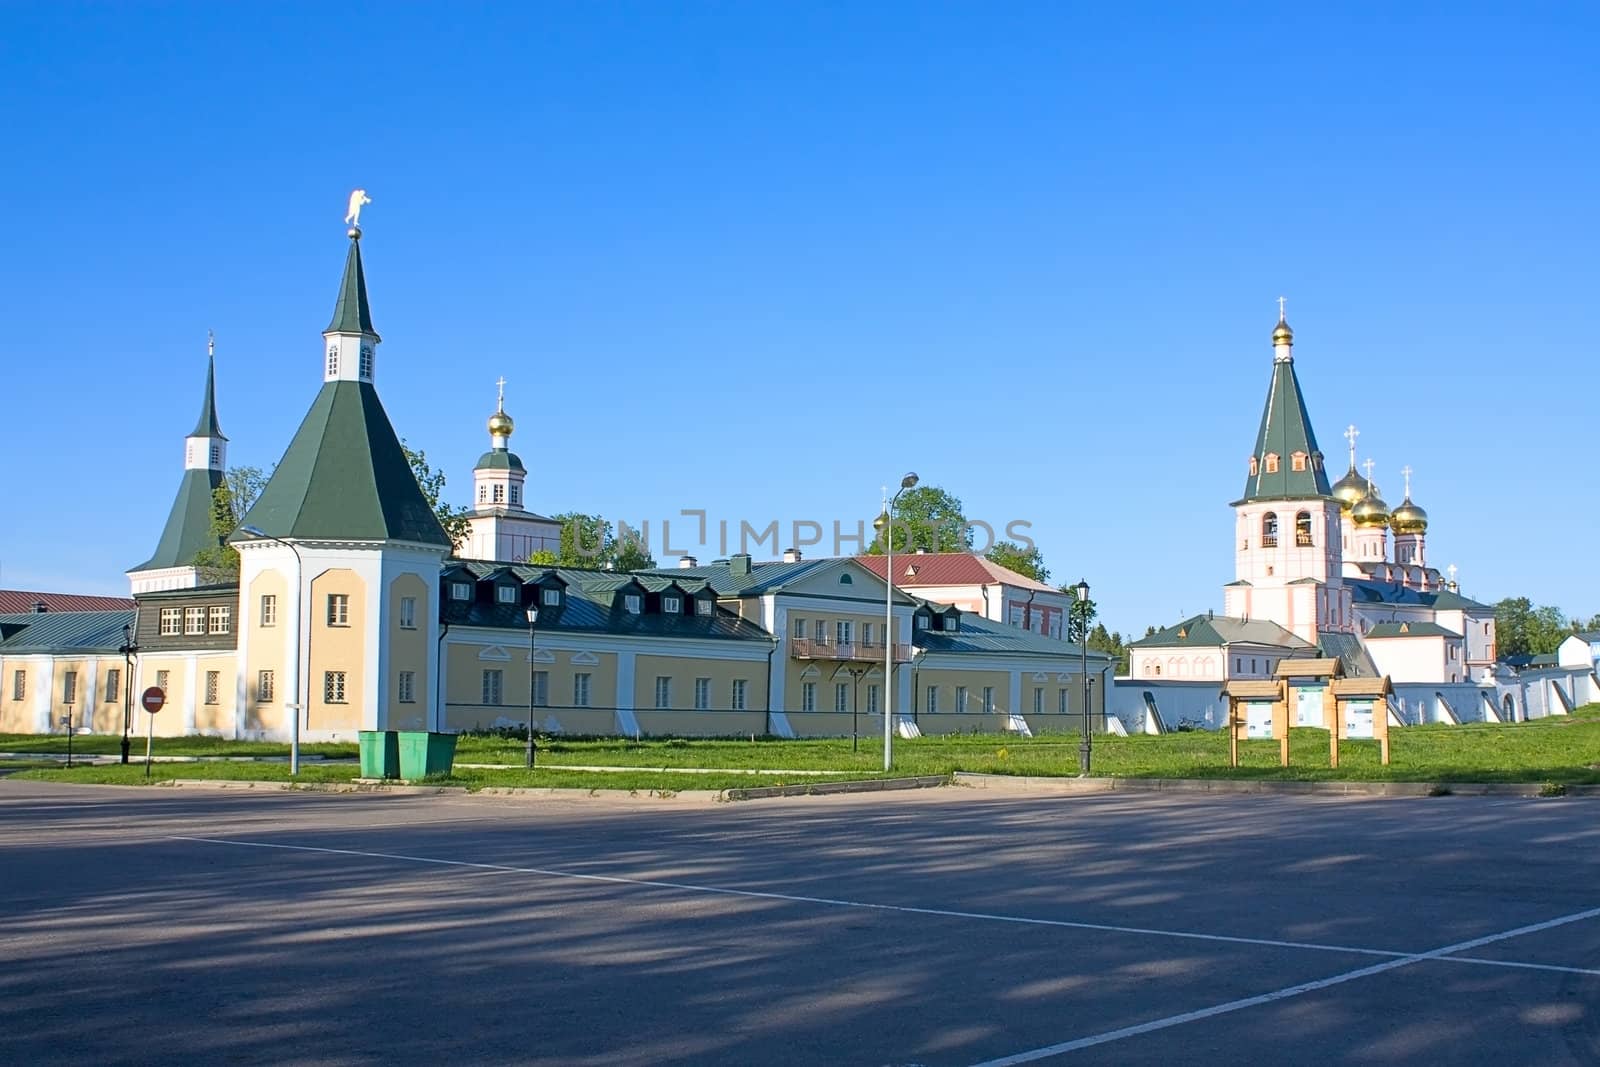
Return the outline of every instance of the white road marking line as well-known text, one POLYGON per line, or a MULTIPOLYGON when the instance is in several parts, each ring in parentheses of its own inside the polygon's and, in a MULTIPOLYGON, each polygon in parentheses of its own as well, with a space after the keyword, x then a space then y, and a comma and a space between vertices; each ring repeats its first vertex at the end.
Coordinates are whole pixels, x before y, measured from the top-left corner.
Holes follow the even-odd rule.
POLYGON ((1421 961, 1443 959, 1454 953, 1600 916, 1600 907, 1585 911, 1454 944, 1281 989, 1090 1036, 982 1062, 973 1067, 1011 1067, 1168 1028, 1282 1000, 1404 967, 1421 961))
POLYGON ((1412 953, 1335 945, 1146 928, 857 901, 687 883, 425 857, 401 854, 277 843, 172 835, 166 839, 233 846, 287 850, 409 862, 431 865, 544 876, 623 885, 671 889, 719 895, 910 914, 1115 933, 1121 933, 1236 944, 1411 959, 1412 953))
POLYGON ((1586 968, 1567 966, 1471 957, 1450 956, 1440 958, 1445 962, 1455 962, 1480 965, 1548 971, 1564 973, 1600 976, 1600 969, 1586 968))

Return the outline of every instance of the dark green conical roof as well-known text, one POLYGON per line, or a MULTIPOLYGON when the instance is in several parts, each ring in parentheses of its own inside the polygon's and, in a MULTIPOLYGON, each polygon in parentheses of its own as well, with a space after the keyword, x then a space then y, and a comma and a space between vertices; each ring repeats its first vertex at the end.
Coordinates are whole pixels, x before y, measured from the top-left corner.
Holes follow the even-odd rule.
MULTIPOLYGON (((396 540, 450 547, 451 543, 421 489, 372 384, 341 380, 325 382, 269 481, 241 524, 284 539, 375 541, 396 540)), ((237 540, 251 536, 234 532, 237 540)))
POLYGON ((186 470, 153 557, 131 570, 142 571, 191 566, 202 549, 217 548, 221 543, 211 524, 214 491, 223 484, 223 471, 212 468, 186 470))
POLYGON ((227 440, 220 429, 216 410, 214 380, 214 357, 208 357, 208 367, 202 409, 195 430, 188 436, 193 437, 209 437, 227 440))
POLYGON ((1271 383, 1253 453, 1255 474, 1248 476, 1243 498, 1235 504, 1258 500, 1303 499, 1331 496, 1331 489, 1291 358, 1279 358, 1274 361, 1271 383), (1295 470, 1292 458, 1297 451, 1307 456, 1303 470, 1295 470), (1276 455, 1276 470, 1269 472, 1268 455, 1276 455))
POLYGON ((351 333, 365 333, 378 337, 372 323, 361 255, 359 237, 352 237, 343 276, 331 323, 324 332, 351 333))

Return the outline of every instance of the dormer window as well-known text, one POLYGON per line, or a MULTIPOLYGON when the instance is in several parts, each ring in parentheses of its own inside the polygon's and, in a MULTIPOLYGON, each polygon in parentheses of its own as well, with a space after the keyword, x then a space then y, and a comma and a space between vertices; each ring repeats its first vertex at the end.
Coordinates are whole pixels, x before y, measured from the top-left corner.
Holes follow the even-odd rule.
POLYGON ((681 612, 681 598, 677 596, 663 596, 662 601, 662 610, 664 613, 677 614, 681 612))
POLYGON ((926 629, 929 621, 927 616, 919 615, 914 616, 914 628, 919 630, 926 629))
POLYGON ((1278 472, 1279 468, 1279 456, 1275 453, 1267 453, 1265 457, 1265 472, 1269 474, 1278 472))
POLYGON ((1293 471, 1305 471, 1307 464, 1307 453, 1297 451, 1291 454, 1291 467, 1293 471))
POLYGON ((641 597, 637 594, 627 594, 624 599, 625 609, 629 614, 639 614, 641 611, 641 597))
POLYGON ((471 599, 472 593, 472 588, 471 583, 463 581, 456 581, 451 583, 451 599, 458 601, 467 601, 471 599))
POLYGON ((959 616, 953 615, 947 615, 942 618, 942 629, 946 631, 954 631, 958 630, 959 622, 959 616))
POLYGON ((714 606, 711 598, 701 598, 696 601, 696 614, 699 616, 708 617, 712 615, 714 611, 714 606))
POLYGON ((541 598, 543 606, 556 607, 560 605, 561 594, 559 589, 553 588, 546 588, 542 590, 542 596, 541 598))
POLYGON ((1249 472, 1252 477, 1257 476, 1259 472, 1259 464, 1256 456, 1251 456, 1249 463, 1249 472))
POLYGON ((498 603, 505 604, 514 604, 518 602, 518 589, 514 586, 506 584, 496 585, 496 598, 498 603))
POLYGON ((337 345, 333 345, 328 348, 327 356, 326 375, 331 378, 337 377, 339 370, 339 350, 337 345))

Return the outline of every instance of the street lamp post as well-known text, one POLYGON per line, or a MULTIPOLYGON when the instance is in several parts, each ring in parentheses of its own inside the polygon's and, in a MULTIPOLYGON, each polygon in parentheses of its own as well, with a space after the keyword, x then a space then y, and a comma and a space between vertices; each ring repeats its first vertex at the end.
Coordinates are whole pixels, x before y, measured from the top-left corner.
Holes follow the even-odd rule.
POLYGON ((124 727, 121 742, 121 763, 126 766, 130 761, 131 691, 134 685, 133 668, 133 657, 139 650, 133 639, 132 627, 124 624, 123 629, 124 643, 118 650, 125 658, 125 676, 123 680, 124 704, 124 727))
POLYGON ((915 472, 908 472, 902 479, 900 488, 886 504, 884 513, 879 520, 883 527, 886 564, 885 671, 884 725, 883 744, 883 768, 885 772, 890 771, 892 750, 893 684, 894 624, 892 606, 893 580, 893 520, 894 508, 903 492, 918 485, 919 477, 915 472))
POLYGON ((1086 775, 1090 773, 1092 754, 1092 735, 1090 714, 1091 684, 1087 669, 1087 607, 1090 588, 1086 580, 1080 580, 1076 588, 1078 599, 1075 606, 1079 615, 1079 632, 1084 700, 1084 724, 1079 753, 1081 774, 1086 775))
MULTIPOLYGON (((253 537, 274 541, 290 549, 296 560, 294 591, 294 613, 295 623, 294 646, 294 670, 293 683, 290 690, 292 699, 285 707, 293 713, 291 735, 290 776, 298 775, 299 766, 300 730, 300 717, 305 705, 301 704, 301 630, 303 618, 302 602, 303 561, 297 547, 288 541, 267 533, 256 526, 242 526, 240 531, 253 537)), ((309 694, 309 678, 304 687, 309 694)))
POLYGON ((536 675, 534 658, 535 646, 535 630, 540 608, 536 606, 530 606, 525 612, 528 624, 529 640, 529 676, 530 690, 528 702, 527 729, 525 760, 525 768, 532 769, 535 764, 536 744, 534 738, 534 721, 536 697, 536 675))

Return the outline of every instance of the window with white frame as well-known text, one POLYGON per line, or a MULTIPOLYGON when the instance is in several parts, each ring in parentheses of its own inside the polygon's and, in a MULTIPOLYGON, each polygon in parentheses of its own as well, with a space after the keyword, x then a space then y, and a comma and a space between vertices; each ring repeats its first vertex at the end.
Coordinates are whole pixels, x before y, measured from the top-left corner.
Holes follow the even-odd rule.
POLYGON ((71 704, 76 702, 78 671, 64 671, 62 703, 71 704))
POLYGON ((736 679, 732 682, 730 702, 730 707, 736 711, 746 710, 748 681, 744 679, 736 679))
POLYGON ((848 683, 838 682, 835 686, 835 702, 834 711, 839 712, 850 711, 849 702, 850 687, 848 683))
POLYGON ((982 690, 982 709, 985 714, 993 713, 994 709, 994 689, 990 686, 985 686, 982 690))
POLYGON ((275 672, 270 669, 258 670, 257 693, 257 702, 264 704, 272 703, 275 698, 275 672))
POLYGON ((26 671, 19 669, 14 671, 13 676, 13 701, 24 701, 26 694, 26 671))
POLYGON ((677 614, 681 612, 681 598, 677 596, 662 596, 662 612, 670 614, 677 614))
POLYGON ((714 602, 708 597, 701 597, 696 599, 695 604, 696 616, 707 617, 713 615, 714 611, 714 602))
POLYGON ((805 639, 808 631, 807 622, 806 618, 797 617, 793 619, 792 636, 796 639, 805 639))
POLYGON ((489 488, 485 483, 478 486, 478 503, 487 503, 489 488))
POLYGON ((481 704, 491 706, 500 706, 503 702, 503 671, 499 669, 486 669, 482 671, 481 686, 481 704))
POLYGON ((549 700, 549 672, 541 670, 534 673, 533 680, 533 703, 537 706, 548 706, 549 700))
POLYGON ((929 685, 926 691, 926 711, 930 714, 934 714, 938 712, 938 704, 939 686, 929 685))
POLYGON ((519 598, 519 592, 516 587, 508 584, 501 584, 496 586, 496 598, 498 603, 505 604, 514 604, 518 602, 519 598))
POLYGON ((655 680, 655 707, 659 709, 666 709, 671 707, 671 678, 667 676, 658 676, 655 680))
POLYGON ((156 671, 156 687, 160 689, 165 693, 169 692, 170 675, 170 671, 165 669, 156 671))
POLYGON ((205 672, 204 687, 204 703, 208 705, 215 705, 219 703, 220 691, 220 671, 210 670, 205 672))
POLYGON ((815 642, 820 645, 825 645, 827 641, 828 631, 827 621, 819 619, 815 621, 814 630, 813 634, 815 642))
POLYGON ((640 614, 642 607, 641 597, 637 594, 627 594, 625 597, 625 608, 628 613, 633 614, 640 614))
POLYGON ((846 646, 852 644, 852 622, 844 620, 836 621, 835 632, 836 643, 841 646, 846 646))
POLYGON ((548 587, 542 590, 541 597, 543 606, 560 606, 561 591, 558 588, 548 587))
POLYGON ((337 376, 339 367, 339 350, 337 345, 331 345, 327 351, 326 374, 329 378, 337 376))
POLYGON ((209 607, 208 628, 210 634, 228 634, 231 629, 231 607, 226 605, 209 607))
POLYGON ((816 710, 816 683, 808 681, 802 684, 801 705, 801 710, 805 712, 812 712, 816 710))
POLYGON ((574 706, 581 707, 586 707, 590 705, 591 674, 586 672, 579 672, 574 675, 574 706))
POLYGON ((346 703, 346 671, 324 671, 324 702, 330 704, 341 704, 346 703))
POLYGON ((927 617, 919 614, 914 616, 914 628, 918 630, 926 629, 928 621, 927 617))
POLYGON ((492 503, 505 503, 505 488, 504 484, 497 483, 492 486, 492 503))
POLYGON ((206 609, 202 607, 189 607, 184 609, 184 629, 185 635, 203 635, 206 631, 206 609))
POLYGON ((965 713, 967 710, 967 688, 958 686, 955 691, 955 709, 957 713, 965 713))
POLYGON ((400 597, 399 602, 399 624, 402 629, 416 629, 416 615, 417 597, 400 597))
POLYGON ((1037 715, 1042 713, 1044 693, 1043 687, 1035 687, 1033 691, 1033 713, 1037 715))
POLYGON ((946 631, 957 631, 959 628, 959 616, 953 613, 942 617, 942 629, 946 631))
POLYGON ((214 466, 220 465, 221 461, 221 449, 220 445, 212 444, 209 449, 209 463, 214 466))
POLYGON ((263 627, 270 627, 275 625, 277 616, 277 597, 273 594, 263 594, 259 600, 259 624, 263 627))
POLYGON ((106 673, 104 702, 114 702, 120 698, 120 678, 121 672, 119 668, 109 668, 106 673))
POLYGON ((1063 687, 1058 690, 1058 713, 1066 716, 1069 712, 1069 690, 1063 687))
POLYGON ((371 381, 373 375, 374 349, 369 345, 364 344, 360 347, 358 368, 360 377, 364 380, 371 381))
POLYGON ((327 594, 327 626, 349 626, 349 594, 327 594))
POLYGON ((178 635, 181 631, 182 618, 180 608, 163 608, 160 612, 160 634, 164 636, 178 635))
POLYGON ((458 601, 467 601, 471 599, 472 595, 472 583, 463 581, 453 581, 450 586, 452 599, 458 601))
POLYGON ((871 647, 873 641, 874 631, 873 623, 865 622, 861 625, 861 644, 865 647, 871 647))
POLYGON ((878 702, 879 688, 876 683, 867 685, 867 705, 866 709, 869 714, 876 714, 878 710, 878 702))
POLYGON ((415 703, 415 672, 408 670, 398 672, 397 687, 397 701, 401 703, 415 703))
POLYGON ((694 706, 696 710, 708 710, 710 706, 711 678, 707 677, 700 677, 695 680, 694 706))
POLYGON ((510 503, 514 505, 520 504, 520 488, 513 483, 510 487, 510 503))

